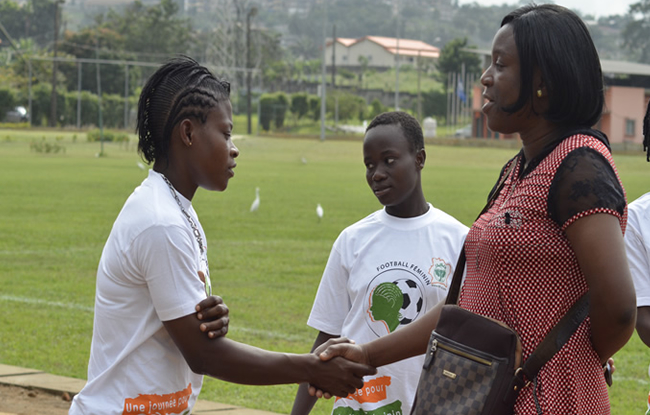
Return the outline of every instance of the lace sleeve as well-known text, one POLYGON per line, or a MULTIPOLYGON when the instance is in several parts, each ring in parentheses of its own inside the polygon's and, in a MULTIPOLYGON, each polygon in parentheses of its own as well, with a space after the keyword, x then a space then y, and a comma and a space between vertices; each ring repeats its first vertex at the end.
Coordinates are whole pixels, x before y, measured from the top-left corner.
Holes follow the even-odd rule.
POLYGON ((594 212, 608 212, 622 218, 624 213, 626 202, 623 189, 612 167, 605 157, 597 151, 588 147, 582 147, 573 151, 567 156, 559 167, 553 180, 549 191, 548 210, 552 219, 563 229, 580 216, 594 212))

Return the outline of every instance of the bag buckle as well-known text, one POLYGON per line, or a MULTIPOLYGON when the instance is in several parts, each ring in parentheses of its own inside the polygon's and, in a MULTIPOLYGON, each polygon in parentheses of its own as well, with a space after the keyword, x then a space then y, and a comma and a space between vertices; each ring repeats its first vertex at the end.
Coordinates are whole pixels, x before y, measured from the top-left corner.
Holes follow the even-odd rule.
POLYGON ((515 380, 512 382, 514 383, 513 390, 517 392, 521 389, 528 387, 532 382, 529 380, 524 380, 524 374, 523 367, 519 367, 515 372, 514 377, 515 375, 515 380))

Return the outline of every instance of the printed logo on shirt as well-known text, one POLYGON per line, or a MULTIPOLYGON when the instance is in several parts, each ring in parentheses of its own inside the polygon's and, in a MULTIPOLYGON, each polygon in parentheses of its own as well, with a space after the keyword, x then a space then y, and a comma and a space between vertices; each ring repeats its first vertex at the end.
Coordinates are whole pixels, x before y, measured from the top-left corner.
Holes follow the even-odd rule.
POLYGON ((388 263, 392 267, 376 267, 381 272, 371 280, 366 289, 367 306, 366 311, 366 322, 371 330, 379 337, 397 330, 401 326, 408 324, 418 318, 418 316, 426 310, 426 300, 422 281, 407 263, 397 261, 388 263))
POLYGON ((386 399, 387 393, 387 389, 391 384, 391 376, 383 376, 366 381, 361 389, 357 389, 355 393, 349 395, 345 398, 336 398, 336 402, 342 399, 354 400, 360 403, 376 403, 386 399))
POLYGON ((429 269, 428 273, 431 277, 431 285, 437 285, 446 288, 448 287, 449 277, 451 276, 451 272, 452 266, 440 258, 432 258, 432 264, 429 269))
POLYGON ((343 406, 335 407, 332 413, 334 415, 403 415, 402 410, 402 403, 399 399, 387 405, 378 408, 369 410, 365 410, 361 408, 357 410, 347 406, 343 406))
POLYGON ((141 394, 136 398, 125 398, 123 415, 134 415, 149 414, 162 415, 185 414, 189 413, 188 408, 189 400, 192 394, 191 382, 186 389, 173 393, 161 395, 153 394, 149 394, 145 395, 141 394))

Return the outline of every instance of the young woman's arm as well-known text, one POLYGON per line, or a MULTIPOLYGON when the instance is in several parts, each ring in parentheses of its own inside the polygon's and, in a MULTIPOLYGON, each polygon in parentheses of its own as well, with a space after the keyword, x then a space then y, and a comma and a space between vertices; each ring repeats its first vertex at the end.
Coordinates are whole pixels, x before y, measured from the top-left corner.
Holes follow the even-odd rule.
POLYGON ((340 358, 325 363, 313 354, 295 354, 272 352, 230 340, 224 337, 211 339, 199 330, 200 322, 193 314, 173 320, 162 322, 193 371, 231 382, 244 384, 261 385, 300 383, 306 382, 317 385, 322 389, 338 396, 345 396, 363 386, 363 376, 376 373, 375 369, 367 365, 356 363, 340 358))
POLYGON ((403 328, 366 344, 359 345, 342 341, 330 340, 319 347, 313 352, 323 360, 326 361, 338 356, 354 361, 367 364, 373 367, 378 367, 425 353, 431 333, 436 327, 444 301, 443 300, 430 310, 421 318, 407 325, 403 328))

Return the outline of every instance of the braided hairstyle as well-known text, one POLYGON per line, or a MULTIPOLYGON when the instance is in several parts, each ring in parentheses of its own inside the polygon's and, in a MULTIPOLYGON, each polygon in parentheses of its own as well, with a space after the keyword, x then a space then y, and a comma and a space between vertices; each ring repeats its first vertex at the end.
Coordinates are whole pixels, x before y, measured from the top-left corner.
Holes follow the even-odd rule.
POLYGON ((176 124, 186 118, 194 118, 205 124, 210 109, 228 100, 230 93, 230 86, 228 82, 217 79, 209 70, 191 58, 184 56, 171 59, 161 66, 148 80, 142 91, 139 99, 136 131, 139 137, 138 151, 149 164, 163 158, 168 159, 168 155, 171 133, 176 124))
POLYGON ((650 101, 648 101, 648 106, 645 111, 645 117, 643 117, 643 149, 646 153, 646 161, 650 161, 650 101))
POLYGON ((424 141, 422 128, 416 118, 405 112, 399 111, 380 113, 370 122, 365 132, 367 132, 376 127, 382 125, 398 125, 400 126, 405 137, 408 141, 410 145, 411 151, 415 153, 424 148, 424 141))

